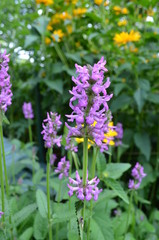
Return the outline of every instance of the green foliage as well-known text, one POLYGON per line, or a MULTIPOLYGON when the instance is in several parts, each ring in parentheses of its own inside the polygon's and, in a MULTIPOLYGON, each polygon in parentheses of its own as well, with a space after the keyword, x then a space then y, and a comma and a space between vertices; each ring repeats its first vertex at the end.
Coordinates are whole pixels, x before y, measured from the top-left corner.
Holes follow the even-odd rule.
POLYGON ((42 217, 45 218, 47 217, 48 210, 47 207, 47 199, 45 194, 42 190, 38 189, 36 192, 36 198, 38 209, 42 217))
POLYGON ((32 236, 33 232, 33 227, 29 227, 31 228, 26 229, 19 238, 19 240, 30 240, 32 236))
POLYGON ((47 227, 48 229, 48 221, 45 217, 44 219, 38 211, 35 217, 33 229, 33 234, 35 239, 40 240, 46 239, 47 234, 48 230, 47 227))

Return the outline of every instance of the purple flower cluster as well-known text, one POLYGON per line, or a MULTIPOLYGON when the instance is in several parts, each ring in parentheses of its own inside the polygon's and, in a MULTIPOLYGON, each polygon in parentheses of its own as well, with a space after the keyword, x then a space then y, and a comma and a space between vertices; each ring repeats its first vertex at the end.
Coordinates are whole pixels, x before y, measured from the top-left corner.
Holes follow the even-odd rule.
POLYGON ((23 106, 22 107, 23 113, 25 118, 28 119, 33 119, 34 117, 32 106, 32 105, 29 101, 29 103, 24 102, 23 106))
POLYGON ((115 130, 117 133, 115 144, 117 146, 121 145, 122 144, 123 132, 123 128, 122 123, 117 123, 115 130))
POLYGON ((109 77, 105 83, 104 80, 104 73, 108 71, 105 67, 106 62, 103 56, 100 61, 92 66, 88 65, 82 67, 76 64, 75 65, 76 69, 77 77, 72 77, 73 82, 76 84, 70 92, 73 96, 70 100, 70 104, 69 105, 73 111, 70 115, 66 115, 69 122, 75 122, 75 127, 70 126, 66 123, 69 130, 68 135, 66 140, 67 142, 67 150, 69 147, 73 150, 77 151, 77 146, 75 150, 71 144, 71 137, 82 137, 87 136, 89 139, 94 141, 96 145, 100 148, 101 151, 107 150, 108 148, 107 144, 103 142, 105 138, 104 134, 108 131, 108 124, 112 118, 109 109, 107 102, 110 100, 113 94, 108 95, 106 89, 109 87, 110 83, 109 77))
POLYGON ((70 165, 69 161, 66 161, 66 157, 64 155, 63 159, 62 157, 60 162, 58 162, 58 165, 56 169, 55 170, 56 173, 59 173, 59 179, 62 179, 64 175, 65 176, 68 177, 70 165))
POLYGON ((139 188, 142 181, 142 179, 147 175, 144 173, 144 169, 143 166, 142 166, 137 162, 135 166, 132 170, 132 173, 131 174, 134 179, 130 179, 129 182, 128 188, 129 187, 131 189, 137 189, 139 188))
POLYGON ((57 131, 60 127, 62 123, 61 124, 60 118, 60 114, 58 117, 57 113, 52 113, 51 111, 49 115, 49 113, 47 113, 47 117, 43 122, 42 127, 43 125, 43 131, 41 133, 45 142, 45 147, 48 148, 52 148, 55 143, 59 148, 61 146, 61 142, 62 136, 57 136, 57 131))
POLYGON ((4 213, 1 211, 0 212, 0 219, 1 217, 4 213))
POLYGON ((8 65, 9 59, 9 55, 6 55, 6 49, 2 54, 0 51, 0 110, 3 110, 1 111, 6 112, 9 105, 11 105, 12 98, 12 94, 13 95, 11 90, 10 75, 8 73, 9 66, 8 65))
POLYGON ((89 181, 88 180, 88 173, 87 176, 86 186, 83 186, 83 181, 80 177, 78 171, 76 171, 76 180, 73 179, 69 177, 69 181, 71 185, 72 184, 75 186, 72 186, 68 184, 67 185, 70 190, 69 189, 68 195, 71 197, 75 191, 76 193, 77 198, 83 201, 85 198, 88 202, 89 201, 94 197, 94 200, 97 201, 99 193, 102 192, 102 189, 99 190, 97 186, 100 180, 96 177, 89 181))

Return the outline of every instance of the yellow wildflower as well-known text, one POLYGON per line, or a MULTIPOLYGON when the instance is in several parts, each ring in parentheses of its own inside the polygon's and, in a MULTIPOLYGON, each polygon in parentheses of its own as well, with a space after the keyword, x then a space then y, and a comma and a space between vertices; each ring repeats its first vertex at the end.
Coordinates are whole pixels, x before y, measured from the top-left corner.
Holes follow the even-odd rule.
POLYGON ((80 42, 78 40, 75 44, 75 45, 78 49, 80 46, 80 42))
POLYGON ((54 42, 55 41, 60 42, 62 39, 64 35, 64 34, 61 29, 56 30, 54 31, 52 36, 51 36, 54 42))
POLYGON ((130 46, 129 50, 132 52, 137 53, 138 52, 138 48, 133 48, 135 47, 130 46))
POLYGON ((105 135, 104 133, 105 139, 103 141, 104 143, 108 143, 110 146, 114 146, 115 144, 115 142, 113 140, 116 135, 117 137, 117 132, 110 127, 113 127, 113 122, 110 122, 108 125, 108 131, 105 135))
POLYGON ((109 19, 105 19, 105 22, 108 23, 109 23, 109 19))
POLYGON ((123 19, 124 20, 121 20, 117 23, 119 27, 120 26, 126 26, 127 24, 127 20, 123 19))
POLYGON ((108 6, 109 5, 109 1, 105 1, 104 4, 104 6, 108 6))
POLYGON ((53 0, 36 0, 36 4, 44 4, 45 6, 50 5, 54 4, 53 3, 53 0))
POLYGON ((69 20, 72 18, 71 15, 66 12, 62 12, 64 13, 59 14, 59 18, 64 21, 64 20, 68 19, 69 20))
POLYGON ((118 6, 114 6, 113 9, 114 10, 116 15, 119 15, 121 12, 121 8, 118 6))
POLYGON ((136 32, 133 30, 131 30, 129 35, 130 41, 134 41, 133 42, 139 41, 139 40, 141 37, 140 33, 137 31, 136 32))
POLYGON ((122 8, 121 13, 124 14, 128 14, 128 9, 126 8, 122 8))
POLYGON ((66 28, 68 33, 71 34, 73 30, 72 29, 72 25, 67 25, 66 28))
POLYGON ((48 23, 47 28, 48 31, 52 31, 53 29, 53 27, 49 24, 48 23))
POLYGON ((94 0, 94 3, 97 5, 101 5, 103 1, 104 0, 94 0))
POLYGON ((115 34, 114 40, 117 45, 119 45, 119 46, 123 44, 127 44, 129 42, 134 42, 139 41, 140 37, 141 37, 139 32, 135 32, 134 30, 131 30, 130 33, 126 32, 122 32, 118 34, 115 34))
POLYGON ((65 2, 67 5, 70 4, 74 4, 74 5, 79 1, 77 0, 65 0, 65 2))
POLYGON ((147 12, 148 17, 149 16, 153 16, 154 14, 154 12, 152 8, 149 8, 147 12))
MULTIPOLYGON (((79 145, 79 143, 83 143, 84 142, 84 138, 75 138, 76 141, 79 145)), ((88 139, 88 149, 90 149, 90 148, 94 143, 92 140, 88 139)))
POLYGON ((157 58, 157 55, 155 54, 152 55, 153 58, 157 58))
POLYGON ((51 43, 51 39, 48 37, 46 37, 45 40, 45 44, 48 45, 51 43))
POLYGON ((85 14, 87 10, 86 8, 78 8, 73 10, 73 15, 75 16, 79 16, 85 14))

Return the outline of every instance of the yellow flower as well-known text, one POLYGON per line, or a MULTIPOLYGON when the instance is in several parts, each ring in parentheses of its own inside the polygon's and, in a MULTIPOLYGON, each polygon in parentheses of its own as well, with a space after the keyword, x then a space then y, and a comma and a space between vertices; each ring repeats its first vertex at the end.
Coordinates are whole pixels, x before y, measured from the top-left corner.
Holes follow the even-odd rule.
POLYGON ((77 0, 65 0, 65 2, 67 5, 70 4, 74 4, 74 5, 79 1, 77 0))
POLYGON ((152 8, 149 8, 147 11, 147 15, 149 16, 153 16, 154 14, 154 12, 152 8))
POLYGON ((132 52, 137 53, 138 52, 138 48, 133 48, 135 47, 130 46, 129 50, 132 52))
POLYGON ((53 29, 53 27, 49 24, 48 23, 47 28, 48 31, 52 31, 53 29))
POLYGON ((45 44, 48 45, 51 43, 51 39, 48 37, 46 37, 45 40, 45 44))
MULTIPOLYGON (((79 143, 83 143, 84 142, 84 138, 75 138, 76 141, 79 145, 79 143)), ((90 148, 94 143, 92 140, 88 139, 88 149, 90 149, 90 148)))
POLYGON ((108 23, 109 23, 109 19, 105 19, 105 22, 108 23))
POLYGON ((126 8, 122 8, 121 13, 124 14, 128 14, 128 9, 126 8))
POLYGON ((52 36, 51 36, 54 42, 55 41, 60 42, 62 39, 64 35, 64 34, 61 29, 56 30, 54 31, 52 36))
POLYGON ((124 20, 121 20, 117 23, 119 27, 120 26, 126 26, 127 24, 127 20, 123 19, 124 20))
POLYGON ((157 55, 155 54, 152 55, 153 58, 157 58, 157 55))
POLYGON ((133 30, 131 30, 129 35, 130 41, 134 41, 133 42, 139 41, 139 40, 141 37, 140 33, 137 31, 136 32, 133 30))
POLYGON ((97 5, 101 5, 103 1, 104 0, 94 0, 94 3, 97 5))
POLYGON ((105 1, 104 4, 104 6, 108 6, 109 5, 109 1, 105 1))
POLYGON ((71 34, 73 30, 72 27, 72 25, 67 25, 66 28, 68 33, 71 34))
POLYGON ((113 9, 114 10, 116 15, 119 15, 121 12, 121 8, 118 6, 114 6, 113 9))
POLYGON ((78 8, 73 10, 73 15, 75 16, 79 16, 85 14, 87 10, 86 8, 78 8))
POLYGON ((127 44, 129 42, 134 42, 139 41, 139 40, 141 36, 139 32, 135 32, 134 30, 131 30, 130 33, 126 32, 122 32, 118 34, 115 34, 114 40, 116 44, 120 46, 120 45, 127 44))
POLYGON ((70 20, 72 18, 71 15, 66 12, 62 12, 64 13, 59 14, 59 18, 64 21, 64 20, 68 20, 66 19, 70 20))
POLYGON ((36 0, 36 4, 44 4, 45 6, 50 5, 54 4, 53 3, 53 0, 36 0))
POLYGON ((81 44, 80 43, 79 41, 75 43, 75 45, 78 49, 79 48, 81 44))

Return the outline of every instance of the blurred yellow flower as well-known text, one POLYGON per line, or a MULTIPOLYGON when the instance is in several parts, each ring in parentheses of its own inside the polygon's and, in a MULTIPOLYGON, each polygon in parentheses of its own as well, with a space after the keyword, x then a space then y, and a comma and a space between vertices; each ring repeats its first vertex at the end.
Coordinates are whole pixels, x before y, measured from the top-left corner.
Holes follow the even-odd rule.
POLYGON ((49 24, 48 23, 47 28, 48 31, 52 31, 53 29, 53 27, 49 24))
POLYGON ((105 19, 105 22, 108 23, 109 23, 109 19, 105 19))
POLYGON ((87 10, 86 8, 78 8, 73 10, 73 15, 75 16, 79 16, 84 14, 88 11, 87 10))
POLYGON ((80 42, 79 41, 75 43, 75 45, 78 49, 80 46, 80 42))
POLYGON ((124 20, 121 20, 117 23, 119 27, 120 26, 126 26, 127 24, 127 20, 123 19, 124 20))
POLYGON ((114 6, 113 9, 114 10, 116 15, 123 14, 128 14, 128 9, 126 8, 122 8, 118 6, 114 6))
POLYGON ((77 0, 65 0, 65 3, 68 4, 74 4, 74 5, 79 1, 77 0))
POLYGON ((149 8, 147 11, 147 15, 149 16, 153 16, 154 14, 154 12, 152 8, 149 8))
POLYGON ((109 5, 109 1, 105 1, 104 4, 104 6, 108 6, 109 5))
POLYGON ((152 55, 153 58, 157 58, 157 55, 155 54, 152 55))
POLYGON ((46 7, 48 5, 52 5, 54 3, 53 0, 36 0, 36 4, 44 4, 46 7))
POLYGON ((59 18, 64 21, 64 20, 68 19, 66 20, 70 20, 72 18, 70 14, 67 13, 69 12, 64 12, 60 14, 59 13, 59 18))
POLYGON ((53 41, 60 42, 62 39, 64 35, 64 34, 61 29, 56 30, 54 31, 52 36, 51 36, 53 40, 53 41))
POLYGON ((139 41, 139 40, 141 36, 139 32, 135 32, 134 30, 131 30, 130 33, 126 32, 122 32, 118 34, 115 34, 114 40, 116 44, 120 46, 120 45, 127 44, 129 42, 134 42, 139 41))
POLYGON ((138 52, 138 48, 135 47, 135 48, 131 46, 130 46, 129 50, 132 52, 137 53, 138 52))
POLYGON ((126 81, 126 79, 124 78, 122 78, 122 83, 125 83, 126 81))
POLYGON ((103 0, 94 0, 94 3, 97 5, 101 5, 103 2, 103 0))
POLYGON ((116 15, 119 15, 121 12, 121 8, 118 6, 114 6, 113 9, 114 10, 116 15))
POLYGON ((45 44, 48 45, 51 43, 51 39, 48 37, 46 37, 45 40, 45 44))
POLYGON ((68 33, 71 34, 73 30, 72 27, 72 25, 67 25, 66 28, 68 33))
POLYGON ((126 8, 122 8, 121 11, 122 14, 128 14, 128 9, 126 8))

